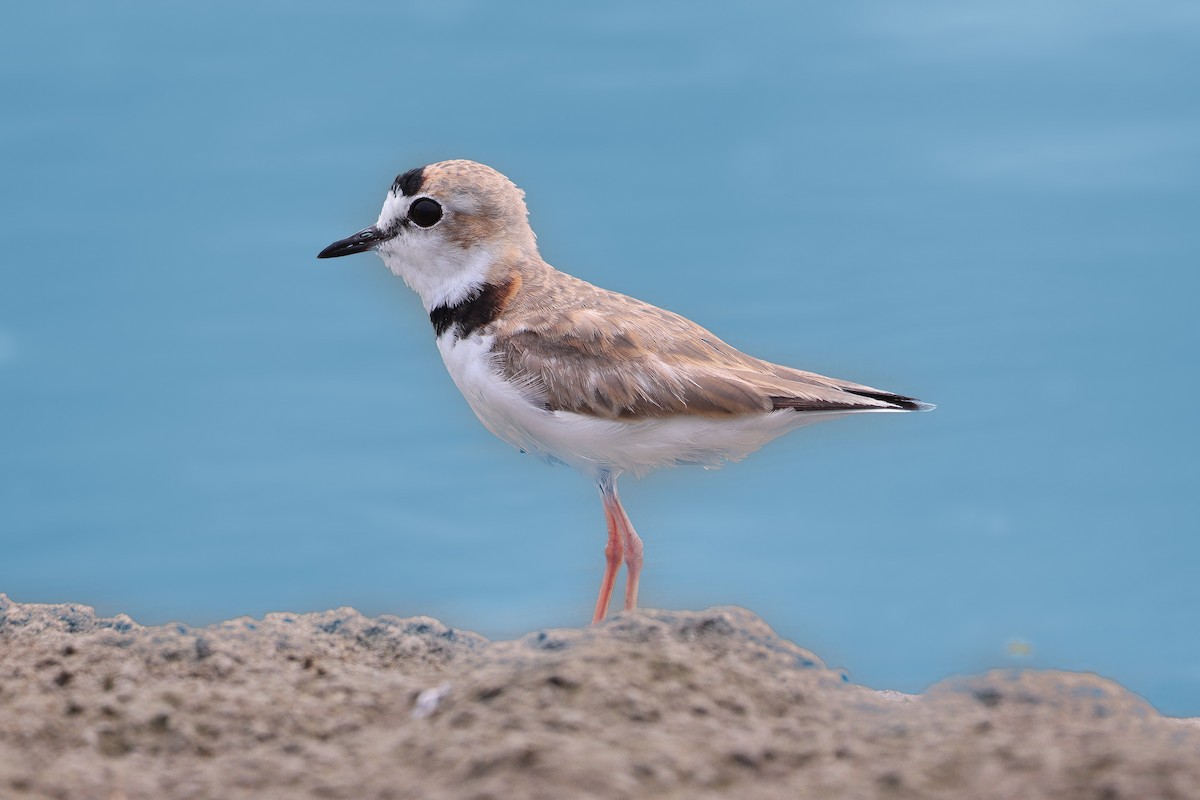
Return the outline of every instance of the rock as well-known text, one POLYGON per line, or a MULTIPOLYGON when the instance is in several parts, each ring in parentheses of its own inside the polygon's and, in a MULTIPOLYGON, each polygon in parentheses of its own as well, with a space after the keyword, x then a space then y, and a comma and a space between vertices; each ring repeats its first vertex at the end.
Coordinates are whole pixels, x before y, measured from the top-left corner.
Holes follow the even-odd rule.
POLYGON ((534 632, 518 640, 494 643, 427 618, 365 617, 351 609, 239 619, 197 629, 182 625, 143 627, 122 616, 104 620, 86 606, 17 604, 0 594, 0 798, 356 798, 796 798, 1200 798, 1200 724, 1161 717, 1141 699, 1097 676, 1048 671, 1001 671, 943 682, 919 697, 853 685, 812 654, 776 636, 762 620, 743 609, 721 608, 698 612, 650 611, 619 615, 597 627, 534 632))

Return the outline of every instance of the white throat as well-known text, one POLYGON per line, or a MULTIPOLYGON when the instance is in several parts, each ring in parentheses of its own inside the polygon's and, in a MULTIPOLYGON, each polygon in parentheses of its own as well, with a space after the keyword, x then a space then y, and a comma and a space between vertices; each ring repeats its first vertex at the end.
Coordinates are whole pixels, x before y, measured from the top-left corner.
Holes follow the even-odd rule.
POLYGON ((435 230, 406 231, 376 248, 376 252, 391 272, 404 280, 406 284, 418 294, 427 312, 440 306, 454 306, 486 283, 487 274, 497 258, 487 247, 476 247, 465 250, 453 243, 446 241, 435 230))

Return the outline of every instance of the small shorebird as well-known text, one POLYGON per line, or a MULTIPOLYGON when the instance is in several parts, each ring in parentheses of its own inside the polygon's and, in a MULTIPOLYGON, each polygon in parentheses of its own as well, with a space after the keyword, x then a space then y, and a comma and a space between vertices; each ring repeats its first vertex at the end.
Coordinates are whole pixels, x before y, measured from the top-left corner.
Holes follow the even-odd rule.
POLYGON ((772 439, 805 424, 853 413, 915 411, 933 407, 908 397, 770 363, 743 354, 698 325, 678 315, 557 271, 540 258, 522 192, 501 173, 476 162, 455 159, 411 170, 395 178, 376 223, 321 250, 320 259, 372 250, 419 295, 433 325, 438 348, 451 376, 481 422, 497 436, 525 452, 573 466, 596 482, 604 504, 608 533, 605 570, 592 622, 604 620, 622 559, 626 567, 625 609, 635 609, 644 548, 618 498, 617 479, 624 471, 640 475, 657 468, 685 464, 713 466, 743 458, 772 439))

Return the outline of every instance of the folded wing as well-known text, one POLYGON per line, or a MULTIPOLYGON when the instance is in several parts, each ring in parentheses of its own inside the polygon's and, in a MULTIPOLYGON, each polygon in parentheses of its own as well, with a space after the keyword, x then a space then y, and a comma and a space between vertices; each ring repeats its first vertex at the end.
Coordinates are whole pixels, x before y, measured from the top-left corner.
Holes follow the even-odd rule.
POLYGON ((861 385, 772 364, 739 352, 700 326, 680 316, 629 297, 605 291, 580 281, 572 294, 569 308, 545 306, 526 310, 521 328, 497 329, 493 349, 507 377, 524 383, 543 400, 546 408, 610 419, 664 418, 682 414, 718 417, 765 413, 786 408, 802 413, 901 410, 918 410, 924 406, 913 399, 861 385))

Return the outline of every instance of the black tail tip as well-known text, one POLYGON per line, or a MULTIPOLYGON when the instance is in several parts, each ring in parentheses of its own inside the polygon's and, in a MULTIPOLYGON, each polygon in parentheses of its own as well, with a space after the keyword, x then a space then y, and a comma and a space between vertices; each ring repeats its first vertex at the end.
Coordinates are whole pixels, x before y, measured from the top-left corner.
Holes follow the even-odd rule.
POLYGON ((886 392, 876 392, 848 390, 852 394, 884 402, 900 410, 911 411, 928 411, 937 408, 934 404, 923 402, 913 398, 886 392))

